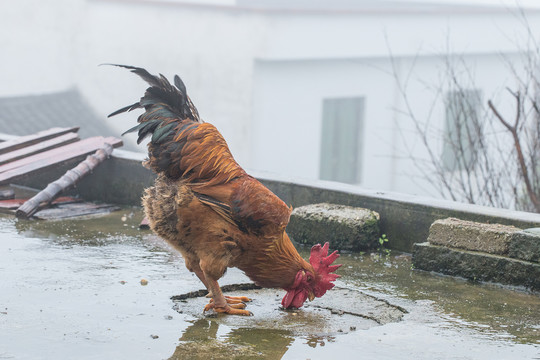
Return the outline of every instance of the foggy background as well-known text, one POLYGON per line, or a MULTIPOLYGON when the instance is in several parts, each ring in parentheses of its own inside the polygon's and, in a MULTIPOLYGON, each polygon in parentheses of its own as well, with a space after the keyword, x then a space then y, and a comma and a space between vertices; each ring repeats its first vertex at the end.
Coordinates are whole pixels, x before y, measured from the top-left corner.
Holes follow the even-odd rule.
MULTIPOLYGON (((467 61, 484 100, 500 98, 502 89, 513 84, 514 76, 508 70, 508 62, 519 63, 528 36, 516 4, 525 9, 529 25, 534 34, 540 34, 540 5, 535 1, 388 1, 352 0, 330 1, 211 0, 191 1, 169 0, 21 0, 0 2, 2 17, 0 24, 0 98, 47 94, 75 89, 100 120, 118 136, 134 124, 137 115, 133 113, 107 120, 106 115, 139 99, 147 86, 139 78, 120 68, 99 65, 105 63, 135 65, 171 78, 180 74, 203 119, 214 124, 224 135, 237 161, 245 168, 303 179, 321 179, 346 182, 374 189, 438 196, 435 190, 414 171, 408 151, 422 157, 422 149, 414 146, 416 135, 402 112, 404 102, 396 86, 396 78, 409 80, 407 91, 412 104, 421 118, 429 112, 440 118, 440 128, 444 128, 444 105, 438 101, 432 88, 441 82, 445 57, 454 56, 467 61), (347 123, 333 130, 341 133, 347 140, 327 139, 334 116, 352 111, 350 128, 347 123), (341 162, 324 158, 331 150, 339 154, 352 148, 353 153, 341 162)), ((135 134, 123 138, 130 150, 146 151, 144 147, 134 145, 135 134)), ((10 134, 10 125, 4 125, 0 132, 10 134)), ((500 110, 511 109, 512 103, 503 103, 500 110)))

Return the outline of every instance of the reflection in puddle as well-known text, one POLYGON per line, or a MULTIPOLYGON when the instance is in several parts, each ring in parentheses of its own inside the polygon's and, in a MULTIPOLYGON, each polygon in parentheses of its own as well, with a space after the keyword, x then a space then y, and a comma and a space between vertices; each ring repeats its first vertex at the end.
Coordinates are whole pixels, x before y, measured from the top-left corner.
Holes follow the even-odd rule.
POLYGON ((334 336, 323 337, 314 335, 306 336, 306 340, 305 344, 312 348, 316 348, 318 346, 322 347, 326 345, 327 342, 332 342, 336 341, 334 336))
POLYGON ((169 359, 190 359, 194 358, 229 359, 233 358, 233 353, 235 359, 253 358, 270 359, 280 359, 288 350, 290 345, 296 340, 290 331, 258 328, 230 328, 220 324, 214 320, 201 319, 189 322, 193 323, 185 330, 175 351, 169 359), (223 334, 221 330, 226 330, 223 334))

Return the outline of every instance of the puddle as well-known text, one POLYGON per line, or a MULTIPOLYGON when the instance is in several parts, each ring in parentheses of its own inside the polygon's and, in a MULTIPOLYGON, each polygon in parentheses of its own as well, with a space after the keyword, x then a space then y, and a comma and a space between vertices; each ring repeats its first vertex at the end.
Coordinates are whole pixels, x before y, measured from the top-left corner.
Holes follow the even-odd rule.
MULTIPOLYGON (((475 284, 462 280, 412 270, 409 257, 396 253, 387 257, 367 254, 343 254, 337 288, 300 310, 288 311, 279 308, 284 291, 263 289, 237 292, 253 299, 246 308, 255 314, 251 317, 212 316, 201 312, 207 299, 201 297, 173 302, 170 297, 201 289, 200 281, 185 269, 182 259, 166 244, 148 231, 137 230, 141 215, 140 209, 126 208, 107 216, 83 220, 26 222, 0 214, 0 359, 101 358, 160 359, 308 359, 357 358, 393 359, 540 359, 540 295, 487 284, 475 284), (142 279, 148 280, 147 286, 140 283, 142 279)), ((231 268, 220 284, 244 283, 250 281, 240 271, 231 268)))
MULTIPOLYGON (((284 310, 280 304, 284 291, 273 289, 267 289, 224 292, 228 295, 249 297, 252 301, 247 302, 247 309, 253 313, 252 317, 236 316, 227 316, 210 312, 204 315, 213 322, 230 327, 251 327, 256 326, 260 329, 285 330, 296 336, 305 336, 312 335, 321 337, 346 333, 392 322, 401 321, 407 311, 399 306, 395 306, 383 300, 362 293, 358 291, 344 288, 334 288, 330 296, 319 299, 314 303, 308 304, 299 309, 284 310)), ((207 298, 203 296, 175 301, 174 309, 182 314, 188 314, 194 317, 200 317, 202 309, 208 302, 207 298)))

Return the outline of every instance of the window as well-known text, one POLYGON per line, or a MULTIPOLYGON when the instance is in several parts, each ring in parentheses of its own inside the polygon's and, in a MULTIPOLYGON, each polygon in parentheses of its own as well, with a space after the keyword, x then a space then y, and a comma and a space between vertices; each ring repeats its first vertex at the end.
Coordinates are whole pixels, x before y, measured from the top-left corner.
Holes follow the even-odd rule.
POLYGON ((361 141, 363 129, 364 97, 356 97, 354 98, 347 98, 327 99, 323 100, 322 132, 320 164, 320 178, 324 180, 330 180, 354 184, 359 183, 361 178, 360 161, 362 157, 362 150, 361 141))
POLYGON ((482 135, 482 126, 480 117, 481 101, 481 92, 478 90, 461 90, 459 91, 453 91, 448 93, 445 100, 445 132, 443 136, 444 142, 442 152, 442 161, 444 169, 448 171, 471 169, 474 167, 476 159, 476 151, 478 147, 478 143, 482 135))

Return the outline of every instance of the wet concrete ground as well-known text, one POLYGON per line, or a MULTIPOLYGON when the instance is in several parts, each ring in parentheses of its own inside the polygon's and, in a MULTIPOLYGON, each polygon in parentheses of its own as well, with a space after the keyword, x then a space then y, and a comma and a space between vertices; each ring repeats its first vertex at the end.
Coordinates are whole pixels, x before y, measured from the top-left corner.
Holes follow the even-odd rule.
MULTIPOLYGON (((279 310, 279 302, 285 292, 273 290, 251 290, 243 292, 254 299, 247 308, 255 314, 251 317, 227 317, 202 314, 202 307, 207 300, 203 298, 189 299, 184 302, 174 302, 169 297, 200 289, 200 281, 186 270, 180 257, 164 243, 149 232, 136 229, 142 213, 137 210, 126 209, 108 216, 94 219, 53 222, 23 222, 0 214, 0 359, 184 359, 188 358, 239 359, 322 359, 347 358, 364 359, 540 359, 540 295, 487 284, 475 284, 462 280, 412 270, 409 257, 394 252, 389 257, 366 254, 344 254, 340 259, 344 265, 339 271, 342 277, 337 283, 340 288, 309 304, 308 308, 292 311, 279 310), (148 285, 141 285, 141 279, 147 279, 148 285)), ((247 277, 232 268, 220 283, 227 284, 248 282, 247 277)))

